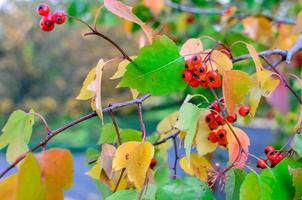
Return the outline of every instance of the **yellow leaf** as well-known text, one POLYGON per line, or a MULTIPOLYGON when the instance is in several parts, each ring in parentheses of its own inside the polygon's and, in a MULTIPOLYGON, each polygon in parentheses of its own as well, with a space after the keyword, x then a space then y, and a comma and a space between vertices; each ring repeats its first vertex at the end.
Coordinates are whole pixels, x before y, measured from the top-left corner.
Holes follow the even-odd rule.
POLYGON ((81 89, 80 93, 76 98, 76 99, 81 100, 87 100, 93 97, 93 92, 89 91, 87 88, 88 85, 95 79, 96 73, 96 68, 94 68, 90 70, 83 83, 83 85, 81 89))
POLYGON ((97 112, 98 116, 103 120, 102 106, 101 101, 101 83, 102 79, 103 69, 106 63, 102 60, 104 59, 100 59, 97 65, 96 70, 96 76, 94 80, 87 86, 87 89, 93 93, 94 94, 93 98, 91 102, 91 106, 93 110, 97 112))
POLYGON ((116 150, 115 146, 108 144, 103 144, 102 146, 102 150, 100 158, 101 163, 101 167, 109 178, 111 179, 112 177, 112 163, 116 150))
POLYGON ((226 54, 221 52, 217 50, 214 50, 211 55, 212 65, 214 64, 219 71, 221 72, 231 70, 233 68, 233 64, 231 60, 226 54))
POLYGON ((124 143, 120 146, 119 146, 117 150, 114 158, 112 167, 114 171, 120 170, 124 168, 126 168, 127 172, 127 175, 130 181, 134 183, 135 187, 140 188, 142 188, 145 182, 146 174, 150 164, 152 157, 153 159, 154 153, 154 148, 152 144, 148 142, 141 142, 132 141, 124 143))
POLYGON ((165 132, 165 136, 168 132, 169 133, 174 129, 176 122, 178 118, 179 112, 177 111, 169 115, 159 122, 156 129, 159 134, 164 134, 165 132))
POLYGON ((0 183, 0 190, 1 198, 5 200, 15 200, 16 192, 16 187, 18 180, 17 174, 13 174, 5 179, 1 182, 0 183))
POLYGON ((217 148, 217 143, 213 143, 208 140, 208 135, 210 131, 209 127, 208 126, 205 121, 205 116, 211 112, 208 110, 203 110, 201 113, 201 115, 197 125, 197 130, 195 138, 196 148, 199 156, 202 156, 212 152, 217 148))
POLYGON ((293 25, 284 24, 280 24, 278 27, 278 36, 274 43, 273 48, 279 48, 277 49, 287 50, 291 48, 297 41, 299 37, 300 32, 298 33, 293 33, 293 25))
POLYGON ((101 175, 102 168, 101 166, 100 157, 99 157, 96 162, 96 163, 90 170, 85 173, 87 175, 94 179, 99 180, 101 175))
POLYGON ((229 159, 230 161, 235 162, 236 160, 237 164, 236 167, 239 168, 243 168, 248 157, 249 148, 250 142, 248 135, 242 130, 241 129, 236 127, 232 127, 232 128, 234 131, 241 144, 243 149, 244 149, 245 153, 242 153, 242 154, 237 160, 240 148, 239 144, 235 136, 232 132, 228 127, 226 127, 227 131, 227 139, 228 143, 227 147, 229 152, 229 159))
POLYGON ((250 38, 254 39, 263 43, 269 43, 272 41, 274 34, 273 36, 272 21, 264 17, 247 17, 242 20, 242 23, 244 27, 244 33, 248 35, 250 38))
POLYGON ((155 0, 157 1, 151 0, 144 0, 144 5, 152 10, 153 13, 157 16, 158 16, 164 7, 165 3, 164 5, 164 0, 155 0))
MULTIPOLYGON (((127 65, 131 62, 129 60, 125 59, 119 63, 117 71, 115 73, 110 79, 118 79, 123 77, 126 71, 126 69, 127 65)), ((138 56, 132 56, 129 58, 134 59, 138 56)))
POLYGON ((229 71, 224 71, 223 76, 223 94, 227 107, 229 113, 232 114, 234 113, 235 106, 239 104, 243 101, 245 96, 247 95, 250 90, 251 84, 251 80, 248 74, 242 71, 236 70, 231 70, 229 71))
POLYGON ((295 26, 294 26, 292 31, 295 33, 299 33, 302 32, 302 11, 300 11, 297 16, 297 17, 296 21, 295 26))
MULTIPOLYGON (((259 57, 257 52, 253 46, 247 43, 245 43, 249 52, 249 53, 251 56, 253 61, 254 61, 256 69, 256 73, 258 74, 259 72, 264 69, 262 65, 259 57)), ((257 80, 260 81, 260 77, 258 77, 258 75, 257 76, 257 80)))
POLYGON ((139 92, 135 89, 130 88, 130 91, 132 95, 132 98, 135 99, 139 96, 139 92))
POLYGON ((180 167, 188 174, 192 176, 194 175, 200 179, 201 181, 206 182, 208 177, 208 171, 213 169, 211 165, 208 160, 203 157, 201 157, 196 154, 192 154, 190 157, 190 163, 185 155, 180 161, 180 167))
POLYGON ((190 59, 195 54, 199 54, 201 53, 203 49, 203 45, 200 39, 191 38, 186 41, 181 48, 180 53, 181 56, 185 57, 185 59, 190 59))

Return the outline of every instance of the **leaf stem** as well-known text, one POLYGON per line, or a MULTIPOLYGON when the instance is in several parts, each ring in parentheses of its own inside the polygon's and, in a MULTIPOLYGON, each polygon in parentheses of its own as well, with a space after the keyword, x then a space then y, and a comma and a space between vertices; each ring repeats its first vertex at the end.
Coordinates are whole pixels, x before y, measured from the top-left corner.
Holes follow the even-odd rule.
POLYGON ((114 111, 110 110, 109 113, 110 116, 116 132, 118 139, 118 145, 121 145, 122 143, 121 137, 117 123, 113 112, 114 111))
POLYGON ((139 118, 141 131, 142 131, 142 138, 144 142, 146 138, 146 130, 143 118, 142 107, 142 103, 137 103, 138 109, 139 118))

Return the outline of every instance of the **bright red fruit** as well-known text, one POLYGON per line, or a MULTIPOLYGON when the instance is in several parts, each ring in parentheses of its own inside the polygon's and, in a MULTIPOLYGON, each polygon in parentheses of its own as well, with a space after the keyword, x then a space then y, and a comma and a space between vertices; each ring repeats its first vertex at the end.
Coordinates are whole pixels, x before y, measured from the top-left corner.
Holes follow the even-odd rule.
POLYGON ((53 30, 55 26, 55 24, 52 20, 52 15, 48 15, 43 17, 42 18, 40 21, 40 28, 44 31, 48 32, 53 30))
POLYGON ((55 12, 52 16, 53 23, 54 21, 55 23, 60 25, 61 24, 65 23, 66 19, 66 14, 64 12, 59 11, 55 12))
POLYGON ((269 153, 276 150, 275 149, 273 146, 266 146, 265 151, 266 156, 268 153, 269 153))
POLYGON ((242 105, 241 107, 240 105, 239 111, 238 111, 241 116, 244 117, 248 115, 250 111, 250 107, 247 105, 242 105))
POLYGON ((194 55, 191 59, 191 63, 193 66, 196 65, 200 65, 202 61, 201 57, 199 56, 201 55, 194 55))
POLYGON ((189 84, 190 86, 195 88, 199 86, 200 84, 200 80, 197 78, 193 76, 192 80, 189 82, 189 84))
POLYGON ((276 159, 278 155, 278 151, 273 150, 275 151, 271 151, 267 154, 267 158, 271 161, 277 160, 276 159))
POLYGON ((206 74, 208 69, 207 65, 205 65, 205 64, 201 62, 199 65, 195 65, 195 69, 197 73, 201 75, 202 74, 206 74))
POLYGON ((215 121, 213 121, 209 123, 208 126, 210 129, 210 130, 214 130, 218 128, 219 126, 217 122, 215 121))
POLYGON ((232 115, 228 115, 226 118, 229 123, 233 123, 236 122, 237 118, 237 114, 235 113, 232 115))
POLYGON ((228 145, 227 138, 227 131, 224 129, 219 129, 217 132, 218 140, 218 144, 222 146, 225 146, 226 148, 227 143, 228 145))
POLYGON ((212 103, 210 107, 211 110, 215 110, 213 111, 216 115, 217 112, 221 112, 219 111, 221 110, 219 105, 216 101, 215 103, 212 103), (216 112, 215 113, 215 111, 216 111, 216 112))
POLYGON ((257 162, 257 167, 263 169, 267 167, 267 160, 263 159, 259 159, 257 162))
POLYGON ((221 86, 221 81, 220 76, 217 70, 212 70, 208 72, 207 71, 206 78, 208 85, 208 87, 213 88, 217 88, 221 86))
POLYGON ((219 114, 218 116, 217 114, 217 117, 215 119, 219 126, 220 125, 224 125, 226 122, 223 117, 219 114))
POLYGON ((216 133, 217 132, 211 131, 208 136, 208 141, 209 139, 212 143, 216 143, 218 141, 218 137, 216 133))
POLYGON ((190 82, 193 78, 193 72, 190 70, 185 70, 182 72, 182 76, 183 78, 186 82, 190 82))
POLYGON ((43 3, 42 3, 38 5, 37 10, 38 14, 42 16, 46 16, 50 13, 50 9, 48 5, 49 4, 43 3))
POLYGON ((210 114, 206 115, 205 119, 206 123, 210 123, 215 121, 215 115, 212 113, 208 113, 210 114))
POLYGON ((149 166, 150 166, 151 170, 152 169, 157 165, 157 159, 156 158, 152 158, 152 159, 149 166))

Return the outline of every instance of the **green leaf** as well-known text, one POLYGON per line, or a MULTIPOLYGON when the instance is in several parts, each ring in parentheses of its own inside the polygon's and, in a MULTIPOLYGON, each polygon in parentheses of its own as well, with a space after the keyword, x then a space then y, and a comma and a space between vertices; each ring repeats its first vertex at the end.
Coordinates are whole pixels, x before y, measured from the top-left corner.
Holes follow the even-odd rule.
POLYGON ((195 199, 206 200, 210 200, 214 199, 212 192, 207 183, 201 182, 196 178, 194 177, 184 177, 186 178, 173 180, 167 184, 162 186, 157 190, 156 195, 156 199, 161 200, 180 200, 195 199))
POLYGON ((292 179, 293 183, 293 185, 295 188, 295 195, 294 199, 299 199, 297 198, 302 197, 302 168, 291 168, 289 165, 289 170, 293 177, 292 179))
POLYGON ((293 143, 292 147, 297 154, 301 157, 302 157, 302 134, 297 134, 294 136, 293 143))
POLYGON ((144 193, 143 200, 155 200, 155 197, 157 189, 157 185, 152 184, 148 184, 147 189, 146 187, 146 192, 144 193))
POLYGON ((125 200, 138 199, 139 195, 139 192, 135 190, 122 190, 117 192, 116 192, 111 195, 110 196, 105 199, 107 200, 125 200))
POLYGON ((202 110, 195 105, 191 103, 186 103, 185 101, 181 107, 179 112, 179 116, 176 126, 179 130, 186 131, 187 133, 186 137, 185 138, 184 144, 186 155, 189 159, 191 153, 191 149, 196 130, 197 123, 199 119, 201 111, 202 110))
POLYGON ((239 195, 240 187, 245 178, 246 174, 246 172, 240 169, 234 168, 236 169, 231 169, 227 174, 227 178, 225 186, 226 199, 229 200, 239 200, 239 195))
POLYGON ((4 148, 5 146, 9 145, 6 156, 9 163, 12 163, 20 155, 28 150, 28 148, 27 144, 29 143, 32 132, 32 128, 34 123, 34 112, 32 109, 29 113, 25 113, 25 112, 21 110, 17 110, 12 113, 9 118, 2 130, 2 134, 0 137, 0 149, 4 148))
POLYGON ((169 182, 170 178, 170 171, 168 167, 163 167, 165 166, 158 168, 155 172, 154 177, 155 181, 158 186, 161 186, 169 182))
POLYGON ((168 94, 172 92, 180 91, 184 90, 187 84, 182 80, 181 73, 184 68, 184 59, 180 55, 177 47, 175 43, 166 36, 159 36, 154 39, 153 43, 142 48, 140 52, 138 57, 133 60, 135 64, 131 63, 127 66, 127 70, 120 84, 121 87, 128 87, 136 89, 141 93, 145 93, 149 92, 154 95, 164 95, 168 94))
POLYGON ((141 141, 142 133, 143 132, 133 129, 121 129, 120 132, 122 140, 122 143, 129 141, 141 141))
POLYGON ((101 129, 101 134, 99 139, 98 144, 110 144, 114 143, 116 135, 116 132, 113 124, 109 123, 104 125, 103 125, 101 129))

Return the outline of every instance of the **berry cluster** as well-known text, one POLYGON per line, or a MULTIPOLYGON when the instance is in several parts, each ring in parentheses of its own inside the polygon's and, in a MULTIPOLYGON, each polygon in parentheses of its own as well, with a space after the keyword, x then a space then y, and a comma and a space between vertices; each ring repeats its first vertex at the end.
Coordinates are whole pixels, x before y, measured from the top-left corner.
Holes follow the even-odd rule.
POLYGON ((186 66, 185 64, 186 69, 182 72, 182 76, 185 81, 192 87, 196 87, 201 86, 204 88, 219 88, 221 85, 221 79, 219 74, 217 70, 212 69, 212 70, 208 67, 202 59, 200 55, 195 55, 190 59, 186 60, 186 66))
POLYGON ((270 162, 271 166, 272 167, 276 166, 280 161, 286 157, 286 154, 284 152, 276 150, 275 149, 273 146, 267 146, 265 149, 265 153, 267 157, 267 159, 259 159, 257 163, 257 167, 263 169, 267 167, 268 165, 268 161, 270 162))
MULTIPOLYGON (((220 125, 221 126, 225 125, 226 123, 227 122, 232 124, 232 123, 236 122, 237 118, 237 114, 235 113, 231 115, 227 115, 225 119, 224 117, 225 105, 224 99, 221 99, 221 100, 213 102, 210 106, 211 113, 210 113, 205 117, 205 121, 208 125, 208 126, 211 131, 208 136, 209 140, 214 143, 218 142, 219 145, 226 147, 227 143, 227 139, 226 134, 227 136, 227 131, 223 128, 218 129, 220 125), (214 130, 219 129, 216 131, 214 130)), ((238 111, 238 112, 240 116, 244 117, 248 115, 250 110, 249 106, 245 105, 241 105, 238 111)))
POLYGON ((38 14, 42 16, 42 17, 40 21, 40 26, 41 30, 48 32, 53 30, 55 26, 55 24, 61 25, 61 24, 65 23, 66 19, 66 14, 64 13, 65 12, 57 11, 52 14, 50 13, 50 9, 49 5, 45 3, 42 3, 38 5, 37 10, 38 14))

